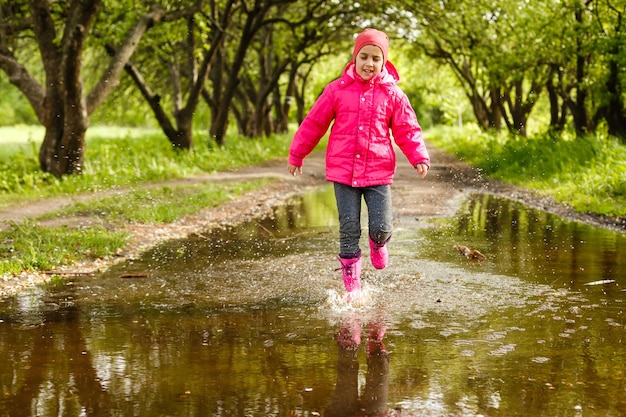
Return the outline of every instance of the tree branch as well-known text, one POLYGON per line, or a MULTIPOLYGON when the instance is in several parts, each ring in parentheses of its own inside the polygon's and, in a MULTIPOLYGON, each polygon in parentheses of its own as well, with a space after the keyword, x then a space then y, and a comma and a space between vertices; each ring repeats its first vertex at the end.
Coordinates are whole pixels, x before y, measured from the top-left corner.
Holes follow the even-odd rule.
POLYGON ((9 77, 9 82, 20 90, 24 94, 31 105, 39 121, 43 123, 44 109, 43 105, 45 97, 45 91, 41 84, 32 76, 24 66, 20 64, 10 52, 6 51, 0 51, 0 67, 9 77))
POLYGON ((42 59, 45 72, 47 76, 54 79, 52 75, 57 72, 59 64, 59 55, 57 46, 53 43, 56 36, 56 32, 53 20, 48 6, 48 2, 37 0, 30 0, 29 3, 31 11, 31 17, 33 24, 33 29, 42 59))
POLYGON ((115 55, 111 59, 109 66, 99 81, 87 97, 87 111, 89 115, 103 102, 106 97, 118 84, 122 71, 137 47, 140 40, 147 30, 154 24, 162 19, 165 14, 165 10, 159 5, 153 5, 148 13, 141 17, 137 23, 131 30, 122 46, 118 48, 115 55))

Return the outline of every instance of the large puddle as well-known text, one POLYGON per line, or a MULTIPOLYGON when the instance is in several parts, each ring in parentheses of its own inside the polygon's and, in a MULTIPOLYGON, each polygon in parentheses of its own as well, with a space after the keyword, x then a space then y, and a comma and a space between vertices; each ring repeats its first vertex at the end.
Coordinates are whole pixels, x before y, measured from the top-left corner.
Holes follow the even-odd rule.
POLYGON ((342 288, 337 258, 336 215, 331 187, 321 191, 302 197, 289 206, 277 208, 273 217, 252 222, 233 230, 222 230, 159 246, 140 259, 115 267, 100 275, 37 288, 0 302, 0 416, 342 416, 391 414, 425 416, 623 416, 626 409, 624 282, 626 275, 626 240, 625 235, 568 221, 489 195, 475 195, 454 219, 419 220, 398 217, 391 247, 391 265, 383 271, 374 270, 365 260, 363 278, 368 285, 369 303, 354 309, 341 300, 342 288), (488 259, 479 263, 468 262, 452 246, 464 245, 481 251, 488 259))

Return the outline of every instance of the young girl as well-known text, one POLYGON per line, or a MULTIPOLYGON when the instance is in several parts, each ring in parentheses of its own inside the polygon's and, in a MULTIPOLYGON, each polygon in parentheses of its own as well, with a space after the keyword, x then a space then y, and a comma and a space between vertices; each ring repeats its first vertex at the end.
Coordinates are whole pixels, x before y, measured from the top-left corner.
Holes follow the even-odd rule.
POLYGON ((396 158, 391 137, 421 177, 425 177, 430 166, 430 160, 415 113, 406 95, 397 85, 399 78, 397 71, 388 59, 388 48, 389 40, 386 34, 374 29, 366 29, 356 37, 352 61, 346 66, 341 77, 328 84, 303 121, 295 135, 289 150, 288 171, 295 176, 302 173, 303 159, 310 153, 327 131, 333 121, 326 153, 326 179, 334 184, 339 217, 340 252, 339 256, 348 303, 359 296, 361 287, 360 276, 362 265, 359 243, 361 233, 360 216, 362 199, 366 203, 368 211, 370 259, 376 269, 386 268, 388 261, 387 245, 392 235, 392 212, 390 188, 396 168, 396 158))

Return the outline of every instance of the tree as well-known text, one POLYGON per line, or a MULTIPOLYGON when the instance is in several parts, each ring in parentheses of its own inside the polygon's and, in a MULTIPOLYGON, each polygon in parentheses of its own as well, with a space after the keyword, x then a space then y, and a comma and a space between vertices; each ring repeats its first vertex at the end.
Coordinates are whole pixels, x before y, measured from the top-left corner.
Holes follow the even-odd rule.
POLYGON ((608 0, 596 3, 593 11, 599 34, 597 38, 597 50, 602 52, 598 58, 605 73, 601 76, 600 104, 594 116, 594 124, 597 124, 598 120, 602 119, 606 121, 609 134, 620 138, 626 144, 626 110, 624 100, 624 63, 626 63, 626 50, 624 46, 626 41, 626 29, 624 25, 624 14, 626 10, 626 3, 608 0))
POLYGON ((545 58, 549 66, 551 76, 547 84, 551 106, 551 125, 559 130, 564 127, 566 114, 571 114, 573 126, 578 135, 593 133, 604 121, 610 134, 623 139, 626 138, 626 114, 623 96, 624 82, 623 62, 625 61, 623 17, 626 5, 621 4, 621 9, 617 6, 618 2, 591 0, 571 0, 560 5, 558 19, 552 19, 559 24, 552 24, 550 36, 544 38, 550 45, 551 54, 545 58))
POLYGON ((357 29, 351 22, 358 22, 358 15, 363 10, 359 7, 341 5, 335 2, 321 1, 299 1, 298 3, 276 8, 267 22, 258 32, 246 57, 246 63, 241 72, 241 80, 233 107, 242 134, 251 137, 286 131, 292 98, 297 94, 297 83, 306 83, 306 78, 299 77, 299 67, 312 63, 326 55, 337 52, 344 43, 336 39, 350 39, 353 32, 357 29))
POLYGON ((577 134, 593 133, 603 122, 611 135, 626 139, 626 110, 624 100, 624 64, 626 57, 623 17, 626 7, 625 3, 615 0, 576 0, 539 2, 517 1, 480 1, 469 3, 462 0, 430 1, 424 0, 417 5, 407 2, 391 2, 392 8, 406 12, 398 14, 396 27, 415 38, 416 44, 429 56, 450 66, 456 75, 472 105, 477 122, 484 129, 500 130, 502 126, 523 135, 532 110, 540 96, 545 90, 550 104, 550 127, 561 131, 570 118, 577 134))
POLYGON ((85 142, 85 133, 89 125, 89 116, 102 102, 119 81, 120 74, 146 31, 165 15, 164 9, 154 5, 140 17, 129 31, 123 44, 118 47, 108 66, 90 92, 86 94, 81 72, 83 67, 83 55, 88 37, 92 32, 92 26, 102 4, 102 0, 62 2, 49 2, 37 0, 3 2, 0 5, 0 14, 3 23, 0 27, 0 67, 9 77, 9 81, 19 89, 27 98, 41 124, 45 127, 45 134, 39 156, 41 169, 58 177, 68 174, 80 173, 83 165, 85 142), (35 74, 22 63, 27 57, 20 55, 20 51, 29 46, 31 41, 35 43, 41 62, 43 82, 38 81, 35 74))
POLYGON ((193 117, 204 91, 207 78, 217 54, 223 43, 227 30, 239 0, 228 0, 218 4, 217 0, 211 0, 205 4, 199 3, 190 8, 181 8, 177 13, 186 16, 185 25, 177 27, 163 26, 146 44, 145 48, 139 51, 140 65, 130 62, 124 67, 152 110, 159 125, 174 147, 182 149, 193 148, 193 117), (152 74, 151 81, 155 84, 154 88, 149 87, 150 81, 143 76, 140 67, 150 68, 152 74), (171 98, 173 123, 167 113, 165 103, 167 98, 171 98))
POLYGON ((546 39, 550 45, 552 52, 551 56, 546 56, 550 77, 545 85, 549 93, 551 112, 551 127, 561 131, 566 122, 567 113, 571 114, 575 131, 580 135, 594 130, 588 107, 588 100, 591 94, 589 81, 589 64, 592 59, 593 52, 592 41, 593 37, 591 23, 587 9, 592 0, 580 1, 576 0, 564 4, 558 19, 554 19, 556 29, 546 39))
POLYGON ((295 0, 287 2, 272 0, 254 0, 250 2, 244 0, 241 4, 241 19, 233 30, 235 34, 235 40, 229 40, 228 44, 229 50, 232 44, 233 58, 229 63, 225 58, 227 54, 226 48, 222 46, 219 63, 223 64, 210 73, 212 88, 210 104, 212 115, 211 125, 209 134, 219 145, 223 145, 228 122, 231 104, 235 96, 240 80, 239 75, 244 65, 247 52, 259 30, 266 24, 266 17, 273 7, 285 3, 290 3, 295 0), (220 72, 228 70, 226 77, 220 72))
MULTIPOLYGON (((446 63, 454 72, 471 104, 478 124, 484 129, 500 130, 504 125, 510 131, 525 135, 528 118, 547 78, 544 71, 539 71, 540 55, 524 53, 525 48, 533 48, 539 32, 531 29, 540 27, 546 19, 538 19, 543 8, 523 1, 488 1, 468 2, 451 0, 443 2, 421 2, 418 7, 404 9, 411 11, 410 18, 417 21, 420 33, 415 36, 417 45, 430 57, 446 63), (530 25, 533 26, 521 30, 521 26, 530 25)), ((412 26, 405 23, 402 27, 406 30, 412 26)))

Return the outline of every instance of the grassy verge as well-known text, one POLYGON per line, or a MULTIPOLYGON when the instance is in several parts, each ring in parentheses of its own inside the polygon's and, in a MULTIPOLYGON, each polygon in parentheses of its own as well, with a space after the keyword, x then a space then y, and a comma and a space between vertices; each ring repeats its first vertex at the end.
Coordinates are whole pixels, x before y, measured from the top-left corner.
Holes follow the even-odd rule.
POLYGON ((51 213, 43 217, 78 216, 100 218, 108 227, 96 224, 85 227, 43 227, 34 219, 12 224, 5 230, 0 232, 0 275, 15 274, 25 271, 42 271, 79 261, 89 261, 114 255, 127 244, 130 236, 114 225, 122 223, 168 223, 206 208, 218 206, 240 194, 262 187, 268 181, 263 179, 241 182, 204 183, 181 186, 166 186, 136 187, 140 184, 174 179, 250 165, 286 155, 291 135, 284 135, 263 139, 227 138, 225 146, 220 148, 199 143, 192 152, 174 151, 163 136, 157 133, 122 130, 99 131, 101 135, 89 136, 83 174, 59 179, 41 172, 37 161, 38 143, 32 140, 33 134, 14 129, 12 133, 17 135, 0 135, 2 143, 0 155, 0 208, 22 204, 37 199, 113 189, 117 191, 115 196, 95 198, 83 203, 78 203, 59 212, 51 213))
POLYGON ((100 226, 85 228, 78 228, 56 227, 44 228, 31 221, 12 224, 10 228, 0 234, 1 238, 0 247, 0 275, 9 274, 17 274, 24 271, 43 271, 52 269, 57 266, 70 264, 76 261, 102 258, 113 254, 126 244, 129 236, 123 232, 112 231, 100 226))
POLYGON ((614 139, 600 136, 577 137, 565 135, 558 136, 547 133, 527 138, 488 134, 475 129, 436 128, 429 132, 428 138, 435 146, 454 154, 482 170, 489 177, 515 184, 547 194, 581 212, 591 212, 611 216, 626 216, 626 147, 614 139))
POLYGON ((78 203, 60 212, 45 217, 50 217, 59 215, 99 217, 111 221, 138 223, 167 223, 172 222, 186 215, 194 214, 203 209, 219 206, 232 198, 266 184, 268 180, 260 179, 253 181, 226 183, 211 183, 207 182, 184 186, 166 186, 132 190, 124 194, 123 198, 116 196, 94 199, 87 202, 78 203))
POLYGON ((93 198, 87 202, 77 203, 61 211, 44 215, 41 219, 48 219, 61 216, 75 216, 101 219, 108 224, 107 228, 98 224, 87 227, 74 228, 70 227, 42 227, 36 222, 32 220, 12 224, 8 229, 0 233, 0 274, 17 274, 26 270, 49 270, 61 265, 67 265, 76 261, 93 260, 113 255, 128 243, 130 235, 109 225, 113 224, 136 223, 168 223, 190 214, 196 213, 203 209, 218 206, 241 194, 266 184, 267 180, 261 180, 215 184, 205 183, 174 187, 164 186, 146 189, 132 190, 120 197, 93 198))
POLYGON ((121 136, 119 130, 98 131, 100 135, 90 135, 87 142, 83 174, 59 179, 40 171, 37 157, 39 142, 32 140, 32 133, 24 133, 22 140, 0 135, 0 208, 42 198, 97 191, 119 187, 127 187, 137 184, 186 177, 197 174, 220 171, 262 162, 266 160, 286 155, 291 135, 278 135, 263 139, 249 139, 233 136, 227 138, 225 146, 217 147, 200 138, 192 151, 179 151, 172 148, 166 138, 158 132, 145 132, 138 135, 126 128, 121 136))

